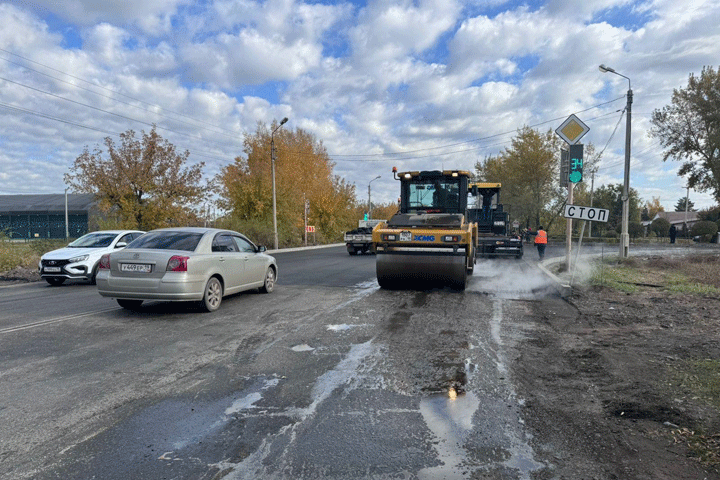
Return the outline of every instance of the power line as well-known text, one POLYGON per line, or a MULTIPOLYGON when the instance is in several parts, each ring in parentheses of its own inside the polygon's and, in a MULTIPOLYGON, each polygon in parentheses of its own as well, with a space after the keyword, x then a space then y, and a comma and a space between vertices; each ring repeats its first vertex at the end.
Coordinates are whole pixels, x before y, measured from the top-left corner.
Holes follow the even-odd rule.
MULTIPOLYGON (((15 81, 0 76, 0 80, 1 80, 56 98, 88 108, 95 110, 133 122, 139 123, 147 126, 174 133, 178 135, 201 141, 207 141, 201 137, 181 132, 165 127, 160 126, 137 119, 116 113, 74 100, 49 92, 15 81)), ((236 148, 240 145, 234 145, 224 144, 224 146, 236 148)), ((214 142, 219 145, 223 145, 223 144, 214 142)))
POLYGON ((120 135, 116 132, 112 132, 69 121, 56 117, 41 113, 10 105, 4 103, 0 103, 0 107, 15 111, 37 116, 70 125, 111 135, 118 136, 120 135))
MULTIPOLYGON (((121 133, 104 130, 78 123, 65 120, 61 118, 30 110, 6 104, 0 102, 0 107, 48 119, 70 125, 117 137, 121 137, 121 133)), ((226 160, 228 159, 210 155, 187 149, 187 151, 196 156, 219 160, 226 160)))
MULTIPOLYGON (((35 61, 2 48, 0 51, 22 59, 30 63, 35 64, 77 80, 126 98, 148 105, 162 109, 188 119, 211 126, 218 129, 233 133, 235 133, 220 127, 168 109, 116 91, 35 61)), ((506 135, 515 133, 515 130, 510 132, 503 132, 485 137, 444 145, 400 152, 390 152, 379 154, 329 154, 331 158, 401 156, 415 153, 428 152, 488 140, 506 135)), ((3 57, 3 60, 29 70, 75 87, 117 102, 185 124, 189 124, 156 112, 104 95, 30 68, 7 59, 3 57)), ((151 126, 156 126, 146 122, 121 115, 89 105, 78 102, 16 82, 4 79, 12 83, 49 95, 128 120, 151 126)), ((474 151, 495 146, 496 144, 472 149, 457 150, 436 155, 442 156, 474 151)), ((581 113, 624 99, 624 96, 592 106, 574 113, 581 113)), ((156 127, 164 130, 202 141, 207 141, 199 137, 187 134, 165 127, 156 127)), ((534 128, 553 122, 564 119, 564 115, 528 126, 534 128)), ((431 157, 435 155, 424 155, 412 157, 398 158, 395 160, 412 160, 431 157)), ((212 133, 226 135, 216 131, 212 133)))
POLYGON ((122 93, 73 75, 35 61, 2 48, 0 48, 1 51, 13 56, 20 58, 30 63, 41 66, 55 72, 60 73, 69 77, 115 94, 150 106, 159 108, 179 116, 193 120, 199 123, 207 125, 223 130, 221 127, 194 118, 179 112, 167 109, 157 104, 150 103, 140 99, 122 93))
MULTIPOLYGON (((135 105, 131 103, 120 100, 111 96, 102 94, 91 89, 80 86, 62 79, 28 67, 19 63, 0 57, 0 59, 4 60, 9 63, 20 67, 24 69, 52 79, 59 82, 69 85, 73 87, 113 101, 134 108, 186 125, 197 128, 197 125, 174 118, 152 110, 135 105)), ((237 138, 237 132, 232 135, 219 131, 211 130, 204 127, 199 127, 211 132, 233 138, 237 138)), ((199 123, 203 123, 196 120, 195 121, 199 123)), ((228 130, 224 130, 227 132, 232 132, 228 130)), ((157 107, 162 109, 162 107, 157 106, 157 107)))
POLYGON ((606 149, 610 142, 614 136, 621 121, 624 116, 625 110, 626 109, 623 109, 621 114, 614 128, 614 129, 605 145, 598 155, 598 161, 602 156, 602 155, 606 149))
MULTIPOLYGON (((476 148, 457 150, 441 153, 405 157, 416 153, 429 152, 492 139, 515 133, 515 130, 446 145, 400 152, 390 152, 379 154, 328 154, 328 156, 339 161, 351 161, 350 157, 358 159, 355 161, 371 161, 367 157, 375 158, 380 157, 393 157, 394 160, 403 161, 442 156, 467 153, 505 144, 504 143, 480 146, 476 148)), ((130 121, 154 127, 196 140, 207 141, 203 138, 153 124, 105 110, 97 107, 73 100, 20 83, 0 77, 2 80, 48 95, 130 121)), ((78 77, 42 64, 4 49, 0 48, 1 51, 20 58, 28 62, 33 63, 110 92, 136 101, 162 109, 160 105, 155 105, 101 86, 78 77)), ((89 92, 120 103, 173 120, 178 121, 169 117, 93 91, 14 62, 5 58, 4 60, 26 69, 89 92)), ((574 113, 581 113, 624 99, 623 96, 618 98, 592 106, 574 113)), ((528 126, 534 128, 562 119, 566 117, 557 117, 551 119, 528 126)), ((170 111, 176 114, 217 128, 221 128, 179 113, 170 111)), ((46 118, 64 121, 54 117, 46 116, 46 118)), ((380 159, 372 161, 389 161, 380 159)), ((231 145, 235 148, 239 145, 231 145)), ((190 124, 180 121, 186 125, 190 124)), ((22 112, 22 109, 15 109, 22 112)), ((71 124, 73 122, 63 122, 71 124)))
MULTIPOLYGON (((401 152, 391 152, 376 154, 329 154, 333 157, 367 157, 390 156, 410 154, 453 147, 470 143, 475 143, 510 134, 514 134, 517 130, 498 133, 488 136, 451 144, 401 152)), ((573 113, 578 114, 621 100, 625 100, 624 96, 599 104, 595 105, 573 113)), ((566 118, 568 116, 562 116, 527 126, 530 128, 535 128, 549 123, 558 121, 566 118)), ((410 159, 421 158, 425 157, 413 157, 410 159)), ((449 152, 453 154, 458 152, 449 152)))

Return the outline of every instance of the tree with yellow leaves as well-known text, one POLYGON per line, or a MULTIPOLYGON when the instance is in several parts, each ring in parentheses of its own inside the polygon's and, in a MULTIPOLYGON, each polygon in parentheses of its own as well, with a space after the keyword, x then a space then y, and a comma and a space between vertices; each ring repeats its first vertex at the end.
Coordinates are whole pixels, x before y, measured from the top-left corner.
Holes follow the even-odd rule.
POLYGON ((86 147, 65 176, 65 181, 74 191, 96 194, 98 209, 104 214, 105 220, 100 222, 104 227, 131 228, 146 230, 163 227, 188 225, 197 221, 193 208, 202 202, 208 190, 207 186, 201 185, 203 163, 186 166, 190 152, 177 153, 173 144, 159 136, 154 126, 149 133, 142 132, 142 138, 138 139, 133 129, 120 134, 121 143, 118 147, 110 136, 104 142, 107 149, 107 157, 98 145, 92 152, 86 147))
MULTIPOLYGON (((316 228, 315 238, 318 242, 341 241, 342 235, 354 222, 354 211, 356 206, 355 187, 333 173, 334 165, 331 161, 324 146, 311 134, 301 129, 293 130, 287 128, 275 130, 274 138, 276 153, 276 184, 278 237, 280 246, 299 245, 304 237, 304 209, 308 202, 308 223, 316 228)), ((273 244, 272 203, 271 136, 278 123, 268 126, 259 122, 255 134, 245 134, 244 145, 244 157, 237 157, 233 163, 223 168, 217 179, 220 190, 220 206, 229 212, 224 222, 227 226, 243 232, 259 243, 273 244)))

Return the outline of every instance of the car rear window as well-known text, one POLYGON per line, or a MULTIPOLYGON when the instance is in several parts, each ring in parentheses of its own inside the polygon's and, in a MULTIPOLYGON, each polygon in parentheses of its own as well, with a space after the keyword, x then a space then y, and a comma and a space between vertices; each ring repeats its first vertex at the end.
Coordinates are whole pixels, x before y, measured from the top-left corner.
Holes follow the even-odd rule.
POLYGON ((194 251, 203 235, 200 233, 178 232, 174 231, 167 231, 165 232, 150 232, 134 240, 128 244, 127 248, 159 249, 168 250, 175 250, 194 251))

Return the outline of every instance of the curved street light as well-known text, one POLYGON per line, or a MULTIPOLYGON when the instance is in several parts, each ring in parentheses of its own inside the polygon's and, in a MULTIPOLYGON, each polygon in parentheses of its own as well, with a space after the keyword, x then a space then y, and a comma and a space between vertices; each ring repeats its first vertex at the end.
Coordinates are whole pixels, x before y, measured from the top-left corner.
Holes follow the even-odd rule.
POLYGON ((620 243, 620 258, 627 258, 629 251, 629 178, 630 166, 631 144, 631 108, 633 99, 633 95, 630 78, 617 72, 612 68, 601 63, 599 70, 604 73, 612 73, 622 77, 628 80, 627 102, 626 109, 626 128, 625 151, 625 159, 624 180, 622 198, 623 203, 622 216, 622 227, 620 243))
POLYGON ((375 180, 376 180, 382 177, 379 174, 378 176, 372 179, 368 184, 368 220, 372 219, 372 213, 371 194, 371 188, 370 184, 375 180))
POLYGON ((275 167, 275 156, 274 135, 277 130, 281 127, 288 121, 288 117, 284 117, 281 121, 277 127, 272 131, 271 136, 271 155, 272 177, 272 186, 273 208, 273 219, 274 241, 274 250, 278 250, 278 240, 277 221, 276 198, 276 190, 275 167))

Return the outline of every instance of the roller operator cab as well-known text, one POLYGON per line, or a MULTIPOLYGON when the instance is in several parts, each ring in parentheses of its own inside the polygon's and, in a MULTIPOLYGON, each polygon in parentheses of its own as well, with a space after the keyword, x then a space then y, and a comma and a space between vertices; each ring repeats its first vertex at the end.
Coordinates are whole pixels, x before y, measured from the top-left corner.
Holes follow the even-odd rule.
POLYGON ((476 224, 478 229, 478 241, 475 254, 479 257, 508 257, 523 258, 523 245, 520 236, 509 232, 509 215, 504 210, 500 198, 501 183, 471 183, 468 190, 472 196, 474 205, 469 205, 467 212, 468 221, 476 224))
POLYGON ((376 226, 373 230, 373 242, 377 248, 376 271, 380 287, 393 289, 432 284, 448 285, 457 290, 464 290, 467 284, 467 275, 473 271, 475 260, 474 246, 477 242, 477 226, 466 219, 469 172, 461 170, 400 172, 393 168, 394 178, 400 181, 400 199, 399 210, 391 219, 376 226))

